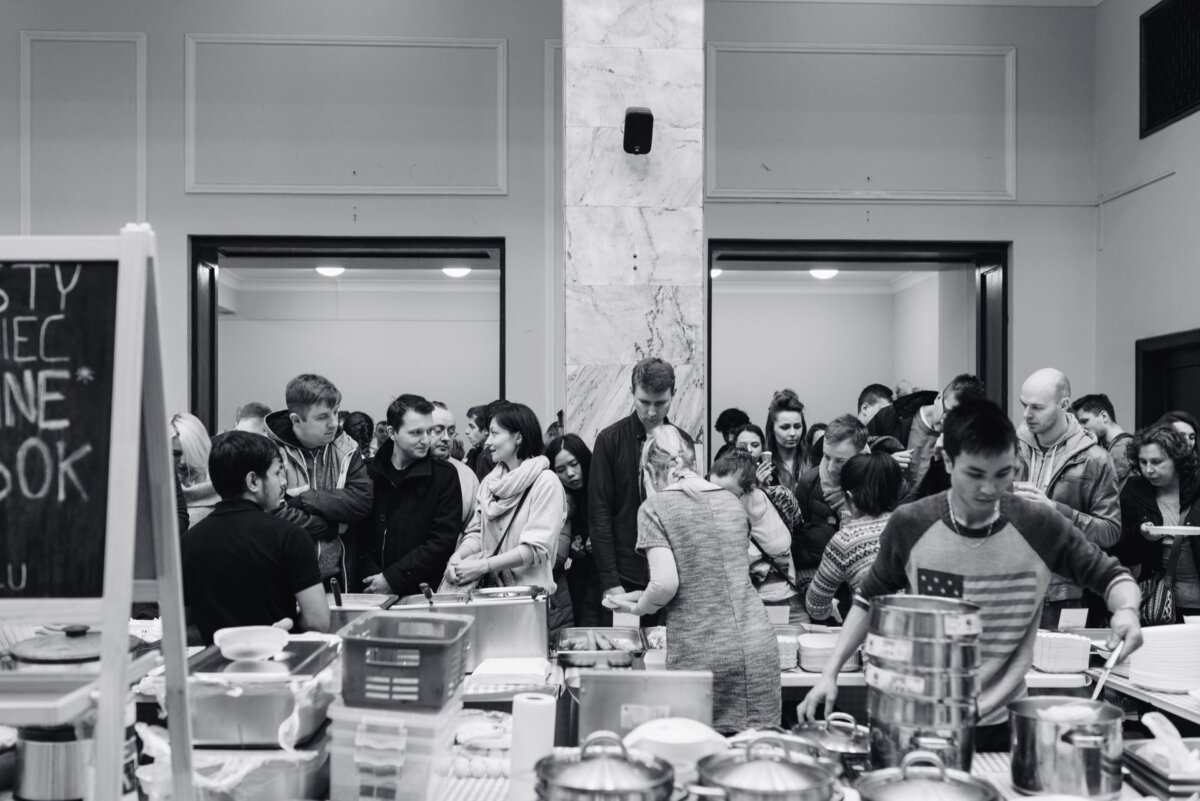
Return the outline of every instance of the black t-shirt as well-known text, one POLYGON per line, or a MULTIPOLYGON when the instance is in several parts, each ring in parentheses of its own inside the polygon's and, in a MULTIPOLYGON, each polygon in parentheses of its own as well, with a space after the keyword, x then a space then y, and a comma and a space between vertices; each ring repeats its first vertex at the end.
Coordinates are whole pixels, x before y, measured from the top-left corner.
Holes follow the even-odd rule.
POLYGON ((295 524, 263 511, 250 500, 238 499, 219 502, 211 514, 184 534, 181 546, 185 604, 190 608, 190 622, 198 627, 206 644, 211 644, 214 631, 224 627, 252 625, 269 625, 283 618, 294 618, 296 614, 295 594, 321 582, 315 547, 310 536, 295 524))

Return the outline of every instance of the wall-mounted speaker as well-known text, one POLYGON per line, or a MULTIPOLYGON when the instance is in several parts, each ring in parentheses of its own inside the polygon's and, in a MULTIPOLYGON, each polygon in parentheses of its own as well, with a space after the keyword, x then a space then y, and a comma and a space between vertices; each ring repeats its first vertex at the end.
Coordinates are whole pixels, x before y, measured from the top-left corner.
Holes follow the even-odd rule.
POLYGON ((642 107, 631 107, 626 110, 625 118, 623 146, 626 153, 637 155, 642 155, 650 152, 652 143, 653 125, 653 115, 650 109, 642 107))

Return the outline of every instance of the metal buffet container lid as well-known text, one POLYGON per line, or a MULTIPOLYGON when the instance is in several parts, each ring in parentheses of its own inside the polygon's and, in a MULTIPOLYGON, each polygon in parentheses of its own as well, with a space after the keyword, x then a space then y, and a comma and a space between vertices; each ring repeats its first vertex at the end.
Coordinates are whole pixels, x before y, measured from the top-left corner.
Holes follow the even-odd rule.
POLYGON ((599 731, 591 734, 577 752, 566 756, 548 755, 537 762, 535 769, 539 783, 547 788, 547 793, 538 797, 568 798, 577 793, 582 797, 590 798, 590 793, 615 793, 624 801, 647 801, 668 797, 672 790, 674 778, 673 768, 665 760, 637 751, 628 751, 618 735, 610 731, 599 731))
POLYGON ((899 767, 882 769, 865 774, 854 786, 865 801, 998 801, 999 795, 991 785, 962 771, 947 768, 936 754, 926 751, 913 751, 904 756, 899 767))
POLYGON ((818 744, 829 752, 836 754, 868 754, 870 750, 870 731, 868 727, 858 725, 853 716, 842 712, 833 712, 823 721, 812 721, 800 723, 793 728, 793 733, 818 744))
POLYGON ((810 757, 786 753, 786 745, 778 738, 768 735, 756 739, 744 750, 738 749, 709 756, 701 760, 698 766, 702 784, 727 788, 743 792, 777 794, 806 791, 827 786, 832 797, 835 776, 833 771, 810 757))

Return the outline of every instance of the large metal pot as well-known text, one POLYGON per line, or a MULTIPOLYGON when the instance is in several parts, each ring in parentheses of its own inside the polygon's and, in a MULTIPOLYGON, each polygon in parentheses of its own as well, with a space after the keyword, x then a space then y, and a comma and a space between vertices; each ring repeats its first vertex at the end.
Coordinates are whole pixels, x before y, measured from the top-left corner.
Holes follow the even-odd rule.
MULTIPOLYGON (((100 668, 102 634, 90 631, 87 625, 68 625, 57 631, 52 631, 12 644, 10 653, 18 670, 99 672, 100 668)), ((130 650, 142 645, 142 641, 135 637, 129 636, 130 650)))
POLYGON ((975 700, 959 702, 936 702, 872 692, 868 698, 868 713, 871 725, 871 763, 877 768, 898 766, 904 755, 913 751, 933 752, 947 767, 969 771, 974 753, 977 706, 975 700))
POLYGON ((793 728, 793 733, 799 737, 814 742, 835 758, 839 760, 848 777, 852 779, 856 778, 870 767, 870 731, 868 727, 858 725, 852 715, 841 712, 833 712, 823 721, 814 721, 802 722, 793 728))
POLYGON ((916 640, 976 642, 982 631, 981 608, 976 604, 949 598, 915 595, 891 595, 873 598, 869 613, 869 631, 883 637, 916 640))
POLYGON ((875 771, 865 775, 854 785, 864 801, 1000 801, 1000 796, 990 784, 961 771, 946 768, 935 753, 915 751, 905 755, 899 766, 875 771))
POLYGON ((673 791, 674 774, 671 765, 662 759, 634 750, 627 750, 618 735, 609 731, 599 731, 590 735, 578 751, 566 756, 546 756, 535 765, 537 798, 541 801, 669 801, 673 791))
POLYGON ((706 757, 698 763, 700 785, 689 787, 692 795, 701 798, 714 798, 726 801, 835 801, 838 785, 833 771, 812 757, 788 751, 786 744, 776 737, 767 735, 750 743, 748 747, 706 757))
POLYGON ((1066 696, 1040 696, 1009 703, 1010 720, 1013 732, 1012 775, 1014 786, 1021 792, 1032 794, 1069 794, 1107 801, 1118 797, 1121 791, 1122 711, 1112 704, 1066 696), (1089 719, 1057 719, 1046 716, 1049 710, 1067 705, 1080 710, 1092 710, 1089 719))

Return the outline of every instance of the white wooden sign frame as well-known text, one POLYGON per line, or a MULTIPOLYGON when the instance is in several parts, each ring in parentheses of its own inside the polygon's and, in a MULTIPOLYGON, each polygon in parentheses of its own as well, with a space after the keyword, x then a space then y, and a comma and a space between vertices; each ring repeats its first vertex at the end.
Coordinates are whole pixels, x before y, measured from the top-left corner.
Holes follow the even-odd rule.
MULTIPOLYGON (((130 681, 128 637, 129 610, 134 599, 134 556, 138 525, 149 526, 154 544, 158 599, 162 616, 168 723, 172 745, 173 801, 192 801, 191 740, 187 698, 186 636, 183 609, 179 538, 163 381, 163 369, 154 272, 155 237, 149 225, 129 224, 116 236, 0 237, 0 262, 118 262, 104 573, 102 598, 0 599, 0 621, 44 624, 60 621, 101 625, 101 672, 94 685, 98 695, 98 718, 94 737, 95 783, 92 801, 118 801, 121 795, 125 705, 130 681), (148 491, 152 519, 138 521, 138 492, 148 491), (146 459, 150 486, 140 487, 140 461, 146 459)), ((4 695, 0 692, 0 723, 5 721, 4 695)))

